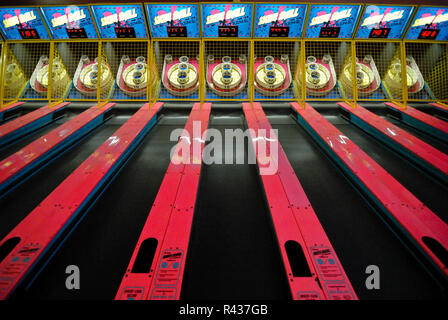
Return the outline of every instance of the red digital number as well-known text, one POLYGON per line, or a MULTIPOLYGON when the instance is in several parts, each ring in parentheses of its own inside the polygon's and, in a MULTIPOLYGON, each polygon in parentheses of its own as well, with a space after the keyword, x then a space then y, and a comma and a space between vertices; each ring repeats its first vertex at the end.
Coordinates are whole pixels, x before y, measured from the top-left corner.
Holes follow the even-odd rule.
POLYGON ((440 30, 441 29, 422 29, 418 37, 418 39, 431 40, 435 40, 437 37, 440 30))

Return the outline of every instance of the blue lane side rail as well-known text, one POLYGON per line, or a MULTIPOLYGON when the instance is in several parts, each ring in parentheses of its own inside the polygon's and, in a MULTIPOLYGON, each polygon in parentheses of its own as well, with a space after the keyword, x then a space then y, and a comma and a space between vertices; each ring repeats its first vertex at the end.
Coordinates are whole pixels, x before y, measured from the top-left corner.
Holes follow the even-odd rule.
POLYGON ((29 113, 21 117, 15 119, 0 126, 0 148, 2 148, 9 144, 11 144, 21 138, 41 128, 57 119, 57 118, 63 110, 70 102, 63 102, 51 107, 47 105, 29 113))
POLYGON ((75 145, 85 136, 91 132, 106 120, 115 103, 109 103, 99 108, 95 105, 43 136, 39 138, 15 153, 0 162, 0 197, 2 197, 24 182, 55 159, 75 145))
POLYGON ((448 123, 442 120, 418 110, 410 106, 407 106, 406 109, 393 103, 387 102, 385 104, 394 114, 398 116, 401 121, 415 128, 440 140, 448 144, 448 123))
POLYGON ((341 111, 348 119, 352 123, 385 144, 404 158, 431 175, 439 181, 448 185, 448 155, 447 155, 404 130, 371 112, 359 105, 355 108, 343 102, 338 103, 341 111))
POLYGON ((22 106, 25 102, 13 102, 15 103, 11 103, 5 106, 0 108, 0 122, 2 122, 6 119, 9 114, 14 112, 22 106))

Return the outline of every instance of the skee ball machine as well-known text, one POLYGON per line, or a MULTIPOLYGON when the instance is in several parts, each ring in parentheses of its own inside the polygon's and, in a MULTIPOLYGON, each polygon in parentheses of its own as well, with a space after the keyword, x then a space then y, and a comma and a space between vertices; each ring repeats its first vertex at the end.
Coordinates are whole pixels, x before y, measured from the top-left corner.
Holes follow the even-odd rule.
POLYGON ((103 56, 103 62, 105 57, 101 53, 102 48, 101 44, 98 40, 98 34, 90 10, 88 6, 72 6, 68 7, 60 6, 45 6, 41 8, 41 12, 47 24, 53 39, 55 55, 64 63, 71 81, 68 89, 65 93, 58 90, 54 91, 52 96, 62 98, 67 101, 95 101, 99 100, 100 94, 99 88, 110 87, 113 78, 109 68, 101 64, 98 57, 103 56), (99 77, 100 71, 103 76, 99 77))
POLYGON ((447 103, 448 97, 448 8, 432 7, 423 6, 418 8, 404 40, 404 52, 402 60, 406 62, 407 88, 407 100, 410 102, 431 102, 438 101, 447 103))
POLYGON ((150 27, 152 39, 152 46, 151 59, 155 69, 153 86, 154 96, 163 101, 177 100, 184 101, 199 101, 200 97, 203 97, 203 86, 202 49, 200 41, 199 16, 199 9, 198 5, 189 4, 181 5, 158 3, 160 4, 147 4, 146 9, 150 27))
POLYGON ((307 101, 339 101, 343 100, 350 101, 354 101, 354 89, 351 81, 343 81, 342 75, 344 71, 353 75, 354 73, 350 65, 355 62, 352 58, 354 54, 354 45, 351 40, 361 8, 359 5, 310 5, 308 15, 308 20, 305 32, 304 49, 304 53, 303 72, 299 72, 297 76, 301 85, 301 90, 303 95, 307 101))
POLYGON ((104 70, 112 75, 112 85, 109 87, 105 85, 101 87, 100 100, 129 101, 145 101, 149 100, 148 87, 149 79, 148 64, 148 49, 149 45, 144 12, 142 5, 138 4, 121 4, 119 5, 95 5, 91 6, 95 21, 100 34, 102 49, 102 62, 104 65, 104 70))
POLYGON ((49 41, 50 37, 38 8, 32 7, 21 7, 19 8, 0 8, 0 14, 4 19, 1 27, 7 41, 2 48, 2 65, 4 77, 2 81, 1 89, 2 105, 6 105, 19 99, 23 101, 47 101, 60 100, 68 89, 70 82, 70 78, 65 65, 61 59, 58 50, 54 48, 54 43, 49 41))
POLYGON ((251 61, 254 61, 253 72, 254 100, 288 101, 295 100, 300 97, 300 92, 298 87, 293 78, 297 71, 297 67, 299 62, 301 45, 297 38, 301 37, 307 9, 306 5, 289 4, 285 5, 267 4, 256 4, 254 24, 254 55, 251 61))
POLYGON ((92 5, 91 8, 101 40, 101 61, 98 67, 102 72, 101 83, 99 97, 100 100, 128 101, 145 101, 149 100, 149 91, 148 50, 149 44, 143 7, 139 4, 121 4, 117 5, 92 5))
MULTIPOLYGON (((404 93, 406 89, 402 83, 401 77, 403 66, 401 62, 404 56, 402 41, 398 40, 402 38, 409 20, 413 13, 413 7, 407 6, 369 6, 365 7, 361 18, 359 24, 358 30, 355 36, 355 59, 350 63, 345 66, 340 78, 342 88, 348 87, 352 82, 356 89, 356 101, 403 101, 404 93), (352 79, 357 79, 354 83, 352 79)), ((422 79, 417 76, 419 70, 415 70, 415 79, 422 79)), ((409 71, 414 71, 410 67, 409 71)))
POLYGON ((204 47, 205 84, 205 99, 208 101, 231 100, 244 101, 250 101, 252 94, 253 78, 252 65, 249 64, 251 55, 253 51, 251 44, 252 15, 254 8, 253 4, 244 4, 201 4, 202 22, 202 31, 204 47))

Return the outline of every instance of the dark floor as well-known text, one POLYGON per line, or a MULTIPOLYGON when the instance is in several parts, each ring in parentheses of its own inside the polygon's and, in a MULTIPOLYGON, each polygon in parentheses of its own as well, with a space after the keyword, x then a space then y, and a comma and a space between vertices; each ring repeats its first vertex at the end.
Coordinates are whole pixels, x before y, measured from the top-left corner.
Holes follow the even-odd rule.
MULTIPOLYGON (((205 166, 201 182, 198 209, 195 214, 183 290, 183 299, 288 299, 290 295, 283 268, 277 242, 274 235, 270 216, 265 203, 256 166, 247 164, 212 164, 205 166)), ((243 129, 241 114, 240 116, 229 118, 212 117, 210 128, 216 129, 223 134, 225 129, 243 129)), ((222 162, 224 163, 224 152, 222 162)))

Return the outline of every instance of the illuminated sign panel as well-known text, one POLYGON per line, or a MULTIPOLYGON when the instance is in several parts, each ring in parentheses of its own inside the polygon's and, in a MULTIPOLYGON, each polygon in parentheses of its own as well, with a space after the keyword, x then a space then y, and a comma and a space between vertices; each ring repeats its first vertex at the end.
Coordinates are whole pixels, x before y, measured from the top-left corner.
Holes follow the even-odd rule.
POLYGON ((380 38, 399 39, 401 38, 411 16, 413 11, 413 7, 407 6, 396 6, 392 7, 388 6, 382 6, 369 5, 366 8, 357 33, 356 38, 360 39, 365 38, 380 38))
POLYGON ((70 6, 66 7, 62 6, 56 7, 41 7, 42 14, 47 24, 54 39, 85 38, 94 39, 98 38, 94 23, 87 6, 70 6))
POLYGON ((415 16, 406 35, 406 39, 424 39, 437 40, 448 41, 448 7, 444 8, 434 7, 420 7, 415 16))
POLYGON ((28 7, 23 7, 19 8, 0 8, 0 28, 6 40, 35 39, 49 39, 48 33, 39 13, 38 8, 28 7))
POLYGON ((91 6, 92 10, 101 38, 115 38, 124 37, 147 38, 146 24, 143 13, 142 6, 137 4, 132 5, 95 5, 91 6))
POLYGON ((237 31, 237 36, 241 38, 247 38, 251 37, 252 23, 252 18, 253 4, 201 4, 202 18, 202 30, 204 38, 211 37, 228 36, 235 36, 234 32, 237 31))
POLYGON ((298 4, 294 5, 288 4, 256 4, 256 13, 254 25, 254 37, 266 38, 267 37, 291 37, 295 38, 300 37, 303 29, 303 26, 306 15, 307 6, 298 4))
POLYGON ((153 38, 163 38, 179 36, 181 37, 185 36, 189 38, 199 38, 199 12, 198 5, 153 4, 146 6, 149 17, 151 32, 153 38))
POLYGON ((360 12, 361 6, 357 5, 311 5, 306 32, 306 38, 332 37, 343 38, 351 38, 360 12), (333 30, 329 29, 331 28, 336 28, 333 30))

